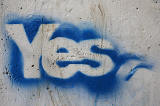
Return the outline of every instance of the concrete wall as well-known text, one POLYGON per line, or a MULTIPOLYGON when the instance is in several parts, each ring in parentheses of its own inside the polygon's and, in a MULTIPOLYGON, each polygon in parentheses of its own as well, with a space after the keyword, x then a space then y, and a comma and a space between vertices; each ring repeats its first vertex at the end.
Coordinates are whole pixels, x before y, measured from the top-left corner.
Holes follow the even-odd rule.
MULTIPOLYGON (((1 34, 0 35, 0 106, 80 106, 160 106, 160 77, 159 79, 160 73, 159 69, 160 63, 160 12, 160 0, 79 0, 1 0, 0 9, 1 34), (61 69, 51 64, 56 62, 57 57, 61 57, 61 59, 77 60, 84 56, 86 58, 96 59, 100 60, 104 63, 100 69, 83 65, 70 65, 70 67, 61 69), (84 40, 86 39, 83 35, 77 38, 73 39, 73 36, 69 36, 70 39, 56 39, 48 43, 49 36, 58 28, 61 30, 65 26, 71 28, 66 31, 71 30, 71 35, 79 36, 86 29, 91 31, 91 35, 100 36, 92 41, 90 39, 84 40), (22 25, 31 22, 31 27, 33 19, 43 19, 48 18, 35 24, 42 23, 33 40, 29 40, 26 36, 28 35, 22 25), (57 52, 54 49, 55 45, 62 45, 70 48, 69 50, 76 48, 81 49, 70 52, 75 58, 69 58, 70 54, 66 55, 58 56, 53 53, 54 57, 51 56, 52 52, 57 52), (98 54, 90 53, 88 48, 95 44, 106 52, 96 53, 98 54), (105 51, 109 48, 113 50, 114 53, 118 53, 117 57, 114 62, 110 55, 101 55, 109 53, 105 51), (107 74, 116 64, 120 65, 114 77, 107 74), (23 60, 15 45, 16 44, 22 54, 23 60), (128 80, 124 78, 127 76, 131 76, 133 72, 134 75, 128 80), (39 71, 42 64, 44 72, 39 71), (78 69, 85 70, 75 74, 78 69), (77 43, 75 39, 82 39, 77 43), (77 51, 83 52, 78 55, 77 51), (41 65, 39 64, 40 60, 43 61, 41 65), (25 72, 20 75, 19 71, 25 72), (62 24, 62 28, 58 27, 62 24), (47 77, 49 73, 51 77, 47 77), (68 23, 64 25, 65 21, 68 23), (59 72, 60 69, 63 73, 59 72)), ((29 30, 29 34, 34 33, 34 30, 29 30)), ((67 38, 66 36, 60 33, 67 38)))

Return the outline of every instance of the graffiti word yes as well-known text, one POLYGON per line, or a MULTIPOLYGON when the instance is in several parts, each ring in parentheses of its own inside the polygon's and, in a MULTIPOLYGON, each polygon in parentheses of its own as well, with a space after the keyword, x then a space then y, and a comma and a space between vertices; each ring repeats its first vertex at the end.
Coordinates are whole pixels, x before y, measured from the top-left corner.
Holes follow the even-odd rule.
POLYGON ((78 71, 90 76, 100 76, 105 74, 110 70, 112 69, 113 65, 112 61, 109 56, 105 55, 102 55, 91 52, 91 47, 95 45, 102 49, 108 48, 112 49, 113 48, 110 42, 107 41, 103 39, 82 40, 84 41, 78 42, 77 42, 73 40, 65 38, 66 37, 59 37, 52 39, 50 39, 50 38, 54 32, 59 26, 58 24, 41 24, 37 33, 32 42, 29 42, 28 37, 27 39, 26 33, 23 27, 23 24, 8 24, 6 25, 6 29, 7 31, 9 36, 15 41, 23 55, 24 65, 24 77, 27 78, 40 78, 39 63, 40 58, 42 55, 42 64, 45 71, 51 76, 57 77, 60 78, 68 78, 75 74, 78 71))

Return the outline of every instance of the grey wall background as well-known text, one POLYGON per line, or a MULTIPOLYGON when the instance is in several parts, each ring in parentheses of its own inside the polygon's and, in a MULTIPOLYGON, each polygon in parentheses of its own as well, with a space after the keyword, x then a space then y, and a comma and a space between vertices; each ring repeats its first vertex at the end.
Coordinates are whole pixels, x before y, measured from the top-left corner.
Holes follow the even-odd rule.
MULTIPOLYGON (((18 87, 11 83, 7 75, 3 74, 5 71, 5 62, 7 61, 5 58, 7 51, 5 51, 7 47, 6 42, 1 32, 0 36, 1 40, 0 41, 0 106, 66 106, 130 106, 159 106, 160 104, 160 63, 160 1, 158 0, 1 0, 0 8, 0 12, 1 24, 2 25, 4 21, 4 16, 11 13, 15 13, 19 15, 24 16, 40 14, 50 17, 54 18, 55 17, 61 20, 71 22, 75 24, 79 24, 81 22, 91 22, 102 34, 106 34, 106 33, 124 49, 127 51, 136 53, 144 55, 150 58, 149 59, 155 63, 155 67, 152 71, 144 69, 140 69, 133 77, 129 82, 121 80, 122 87, 119 91, 115 92, 111 95, 107 95, 104 97, 96 99, 96 95, 91 95, 84 89, 78 86, 72 89, 66 89, 58 88, 49 84, 32 88, 28 88, 18 87), (46 88, 49 86, 49 89, 46 88)), ((126 66, 122 66, 118 74, 122 76, 129 71, 133 66, 126 66)))

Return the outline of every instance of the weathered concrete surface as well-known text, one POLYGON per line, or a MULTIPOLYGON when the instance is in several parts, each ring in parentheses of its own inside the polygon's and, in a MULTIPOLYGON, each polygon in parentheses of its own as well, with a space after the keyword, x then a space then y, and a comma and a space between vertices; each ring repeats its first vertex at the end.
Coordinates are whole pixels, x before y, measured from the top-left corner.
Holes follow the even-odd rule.
MULTIPOLYGON (((7 62, 6 58, 8 51, 6 51, 7 45, 1 30, 0 41, 0 105, 3 106, 66 106, 113 106, 111 105, 120 106, 160 106, 160 77, 160 53, 159 55, 160 49, 160 1, 156 0, 102 0, 1 0, 0 10, 1 20, 1 26, 4 22, 4 16, 8 14, 14 13, 23 16, 33 15, 40 14, 44 15, 48 17, 57 18, 61 20, 70 22, 75 24, 79 24, 81 22, 90 22, 94 24, 97 29, 103 34, 107 34, 106 33, 124 49, 127 51, 136 53, 144 55, 150 58, 149 60, 153 61, 155 65, 154 71, 149 71, 145 69, 141 69, 135 74, 131 80, 127 82, 122 80, 120 81, 122 86, 118 91, 106 96, 101 98, 96 95, 90 95, 86 90, 79 86, 71 89, 66 89, 58 88, 49 84, 42 85, 35 87, 29 88, 16 86, 10 82, 6 69, 5 64, 7 62)), ((133 66, 126 66, 121 67, 121 68, 118 74, 123 77, 133 66)))

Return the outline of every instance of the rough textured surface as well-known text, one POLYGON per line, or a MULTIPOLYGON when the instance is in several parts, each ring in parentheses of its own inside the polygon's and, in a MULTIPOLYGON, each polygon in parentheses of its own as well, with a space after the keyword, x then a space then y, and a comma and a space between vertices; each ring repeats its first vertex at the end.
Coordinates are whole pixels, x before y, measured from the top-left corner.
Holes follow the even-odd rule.
MULTIPOLYGON (((108 35, 126 51, 144 55, 150 58, 148 59, 154 62, 155 66, 153 70, 151 71, 144 69, 139 69, 130 81, 119 80, 121 87, 117 91, 105 96, 101 97, 95 94, 91 95, 87 90, 80 86, 77 86, 73 88, 61 88, 54 86, 49 83, 45 83, 44 85, 38 85, 34 87, 29 87, 17 86, 13 84, 10 80, 10 78, 6 63, 7 63, 6 57, 8 53, 7 49, 8 45, 6 44, 7 38, 4 39, 4 35, 2 30, 0 36, 0 100, 0 105, 5 106, 72 106, 160 106, 160 77, 159 79, 160 73, 160 34, 160 0, 93 0, 1 0, 0 9, 0 17, 1 27, 3 30, 4 17, 9 14, 17 14, 21 16, 36 15, 43 15, 50 18, 53 18, 73 23, 74 24, 78 24, 82 22, 89 22, 93 24, 104 36, 108 35)), ((118 74, 120 78, 126 75, 126 73, 134 66, 130 65, 125 65, 119 70, 118 74)))

